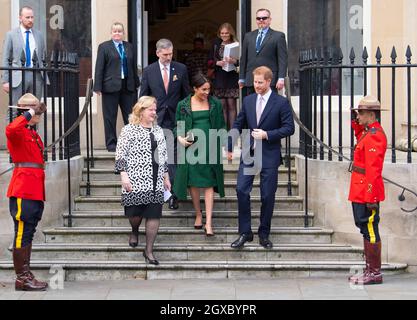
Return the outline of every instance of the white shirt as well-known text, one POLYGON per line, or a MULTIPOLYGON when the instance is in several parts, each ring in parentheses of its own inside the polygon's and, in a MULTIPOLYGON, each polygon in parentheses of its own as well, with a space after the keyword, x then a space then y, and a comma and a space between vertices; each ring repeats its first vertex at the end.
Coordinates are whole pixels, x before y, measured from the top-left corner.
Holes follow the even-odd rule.
MULTIPOLYGON (((31 56, 30 67, 33 67, 33 63, 32 61, 34 52, 36 48, 36 45, 35 38, 34 38, 32 30, 28 30, 21 25, 20 24, 20 28, 23 39, 24 49, 26 48, 26 40, 27 34, 26 36, 26 31, 30 31, 29 36, 29 43, 31 52, 31 56)), ((41 57, 42 53, 37 52, 38 58, 39 60, 41 57)))
MULTIPOLYGON (((160 68, 162 79, 164 79, 164 67, 165 67, 160 61, 159 59, 158 61, 160 68)), ((168 75, 168 79, 170 79, 170 65, 168 65, 166 66, 168 75)))

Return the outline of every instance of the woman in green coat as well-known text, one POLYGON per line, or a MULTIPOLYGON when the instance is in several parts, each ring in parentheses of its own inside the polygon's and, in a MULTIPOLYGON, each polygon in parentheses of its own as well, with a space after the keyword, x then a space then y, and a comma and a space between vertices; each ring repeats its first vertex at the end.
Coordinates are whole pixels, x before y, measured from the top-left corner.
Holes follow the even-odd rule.
POLYGON ((204 229, 207 236, 213 236, 212 217, 214 198, 214 192, 218 193, 220 197, 224 197, 224 178, 221 147, 227 135, 226 127, 221 102, 216 98, 209 95, 211 87, 209 80, 201 74, 197 74, 192 80, 194 93, 178 103, 176 114, 176 127, 174 131, 178 141, 178 153, 176 175, 174 180, 173 191, 180 200, 187 200, 187 188, 189 188, 196 215, 194 227, 199 230, 203 228, 202 212, 200 205, 200 189, 204 190, 206 221, 204 229))

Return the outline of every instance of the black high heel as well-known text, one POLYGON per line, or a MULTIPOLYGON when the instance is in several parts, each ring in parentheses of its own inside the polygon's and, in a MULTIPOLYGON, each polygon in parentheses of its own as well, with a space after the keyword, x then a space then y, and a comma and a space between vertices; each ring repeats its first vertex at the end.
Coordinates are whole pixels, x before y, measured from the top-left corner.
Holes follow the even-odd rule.
POLYGON ((138 231, 136 234, 136 232, 132 232, 129 239, 129 246, 132 247, 137 247, 138 245, 138 239, 139 235, 138 231), (137 241, 134 241, 135 240, 137 241))
MULTIPOLYGON (((199 225, 194 225, 194 229, 198 229, 199 230, 203 229, 203 224, 199 225)), ((202 210, 200 210, 201 216, 202 214, 202 210)))
POLYGON ((155 265, 159 265, 159 261, 155 259, 153 260, 151 259, 147 256, 145 251, 143 251, 143 256, 145 259, 146 263, 147 263, 155 265))

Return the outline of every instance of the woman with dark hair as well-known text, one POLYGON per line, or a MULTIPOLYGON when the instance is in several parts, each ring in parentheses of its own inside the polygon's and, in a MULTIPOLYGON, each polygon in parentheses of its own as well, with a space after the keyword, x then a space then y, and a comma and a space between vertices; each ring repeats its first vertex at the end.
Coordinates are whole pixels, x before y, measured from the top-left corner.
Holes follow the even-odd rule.
POLYGON ((224 116, 228 129, 232 128, 237 114, 237 100, 239 96, 239 89, 238 84, 239 76, 236 71, 224 71, 223 68, 228 62, 237 66, 238 64, 238 57, 232 57, 224 56, 225 45, 237 42, 234 29, 229 23, 223 23, 218 30, 217 37, 213 42, 209 55, 209 62, 208 60, 209 69, 214 70, 213 78, 214 95, 220 99, 223 107, 224 116))
POLYGON ((187 199, 187 187, 189 189, 196 214, 194 226, 197 229, 203 229, 202 213, 200 205, 200 189, 204 190, 206 218, 205 229, 206 236, 213 236, 212 217, 214 198, 214 191, 224 198, 224 180, 221 149, 221 145, 223 141, 222 135, 227 134, 223 115, 221 102, 216 98, 210 96, 211 83, 203 74, 198 74, 193 77, 192 82, 194 93, 178 103, 176 114, 176 127, 174 131, 178 141, 178 164, 173 189, 178 198, 183 200, 187 199))

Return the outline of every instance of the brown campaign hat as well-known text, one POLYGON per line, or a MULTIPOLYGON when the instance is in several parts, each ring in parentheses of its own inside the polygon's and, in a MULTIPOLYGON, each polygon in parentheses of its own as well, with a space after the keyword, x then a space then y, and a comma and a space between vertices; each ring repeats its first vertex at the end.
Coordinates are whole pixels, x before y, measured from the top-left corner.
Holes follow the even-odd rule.
POLYGON ((381 104, 377 98, 373 96, 368 95, 368 96, 363 97, 359 102, 358 106, 355 108, 350 109, 353 110, 360 110, 379 111, 387 111, 387 109, 381 109, 381 104))
POLYGON ((30 93, 25 93, 18 101, 17 106, 9 106, 9 108, 14 108, 22 110, 27 110, 31 107, 29 106, 36 106, 40 103, 39 99, 34 96, 34 95, 30 93))

